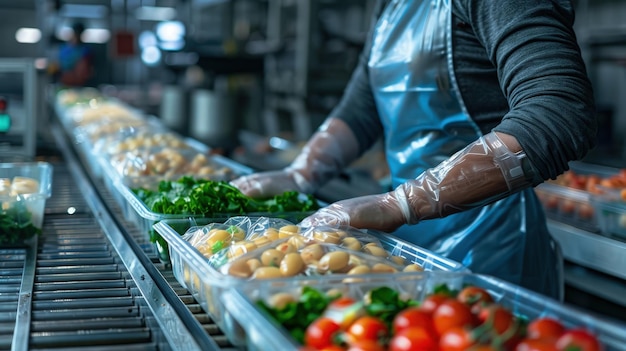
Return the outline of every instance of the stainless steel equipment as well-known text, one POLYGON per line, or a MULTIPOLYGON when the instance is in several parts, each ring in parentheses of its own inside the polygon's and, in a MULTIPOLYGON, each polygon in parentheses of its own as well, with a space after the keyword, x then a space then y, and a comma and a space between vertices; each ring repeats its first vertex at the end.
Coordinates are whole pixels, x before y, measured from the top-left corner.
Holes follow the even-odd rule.
POLYGON ((37 116, 39 101, 37 74, 33 58, 1 58, 0 63, 0 94, 6 102, 6 108, 5 113, 10 117, 10 128, 5 131, 0 131, 0 159, 5 160, 12 158, 18 158, 32 159, 36 154, 37 116))

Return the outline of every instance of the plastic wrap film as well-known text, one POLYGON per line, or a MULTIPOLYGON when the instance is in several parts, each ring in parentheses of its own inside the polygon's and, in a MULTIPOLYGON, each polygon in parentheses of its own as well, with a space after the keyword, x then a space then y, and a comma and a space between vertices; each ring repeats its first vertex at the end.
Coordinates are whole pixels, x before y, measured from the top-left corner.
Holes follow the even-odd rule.
POLYGON ((310 139, 296 158, 289 166, 282 170, 263 172, 241 177, 232 181, 233 185, 237 187, 245 194, 252 197, 269 197, 289 190, 293 190, 303 193, 312 193, 327 181, 338 174, 346 165, 355 160, 358 155, 358 142, 345 122, 337 119, 329 118, 310 139))
POLYGON ((468 146, 437 166, 427 170, 414 180, 407 181, 395 189, 395 195, 399 202, 407 223, 413 224, 425 219, 444 217, 448 215, 487 204, 503 198, 532 184, 532 175, 524 171, 523 163, 525 156, 524 152, 512 153, 495 133, 489 133, 468 146))
POLYGON ((508 195, 531 185, 532 175, 525 172, 523 164, 525 157, 523 151, 512 153, 495 133, 490 133, 479 139, 437 166, 427 170, 415 179, 405 182, 389 193, 339 201, 317 212, 303 221, 304 225, 348 225, 390 231, 394 230, 403 224, 415 224, 422 220, 442 217, 468 209, 478 207, 503 198, 508 195))

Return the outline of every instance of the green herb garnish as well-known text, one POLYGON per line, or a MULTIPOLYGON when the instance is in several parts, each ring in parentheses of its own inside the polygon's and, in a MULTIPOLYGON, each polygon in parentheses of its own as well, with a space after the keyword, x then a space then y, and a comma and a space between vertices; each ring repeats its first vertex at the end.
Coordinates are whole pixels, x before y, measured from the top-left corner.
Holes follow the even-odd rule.
POLYGON ((0 245, 12 244, 19 244, 26 240, 31 238, 36 235, 41 235, 41 229, 35 226, 32 222, 32 215, 25 205, 17 203, 5 210, 0 210, 0 245))
POLYGON ((280 309, 269 306, 261 300, 256 303, 260 308, 271 316, 277 322, 285 327, 293 338, 302 344, 304 340, 305 329, 316 319, 320 317, 329 304, 331 302, 339 296, 329 296, 311 287, 305 286, 300 299, 296 302, 290 302, 280 309))

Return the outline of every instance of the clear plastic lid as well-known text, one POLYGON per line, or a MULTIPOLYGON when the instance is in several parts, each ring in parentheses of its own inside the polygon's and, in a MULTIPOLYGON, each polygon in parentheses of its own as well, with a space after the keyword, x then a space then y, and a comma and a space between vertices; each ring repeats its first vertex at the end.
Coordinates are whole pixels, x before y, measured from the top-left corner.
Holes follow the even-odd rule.
POLYGON ((340 228, 322 227, 312 227, 304 229, 282 220, 279 225, 263 226, 262 222, 255 225, 253 230, 248 232, 245 238, 226 249, 217 252, 209 258, 209 263, 223 274, 240 278, 261 279, 288 277, 300 275, 314 275, 335 274, 358 275, 373 273, 392 273, 413 270, 424 270, 420 266, 407 260, 400 256, 394 256, 384 248, 377 238, 356 228, 344 227, 340 228))
POLYGON ((162 180, 176 180, 183 176, 190 176, 201 179, 222 180, 230 180, 235 175, 232 169, 220 163, 213 161, 212 156, 194 149, 181 149, 170 147, 154 147, 143 149, 136 149, 113 155, 109 158, 109 163, 116 173, 122 179, 124 184, 132 188, 154 188, 162 180))
POLYGON ((444 286, 450 291, 459 291, 468 286, 475 286, 485 289, 491 296, 495 302, 525 320, 530 320, 541 317, 550 317, 558 320, 567 328, 583 328, 596 335, 606 351, 626 350, 626 324, 602 319, 591 315, 579 309, 565 305, 544 296, 495 278, 470 273, 448 272, 413 272, 390 275, 367 275, 356 281, 346 281, 336 276, 294 277, 288 281, 282 280, 253 281, 235 287, 232 292, 223 296, 224 303, 228 311, 241 325, 246 331, 250 349, 261 350, 299 350, 302 346, 292 338, 284 327, 259 306, 260 302, 268 306, 298 301, 305 289, 312 288, 326 295, 349 297, 358 301, 369 300, 371 292, 377 289, 389 289, 395 292, 400 300, 424 301, 425 297, 444 286))

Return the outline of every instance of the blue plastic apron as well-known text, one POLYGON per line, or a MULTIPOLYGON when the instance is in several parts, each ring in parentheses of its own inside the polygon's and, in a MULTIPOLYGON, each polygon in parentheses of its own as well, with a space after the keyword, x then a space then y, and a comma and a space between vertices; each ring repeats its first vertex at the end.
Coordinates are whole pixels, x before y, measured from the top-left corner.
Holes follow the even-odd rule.
MULTIPOLYGON (((425 170, 435 166, 481 136, 481 132, 466 111, 453 74, 451 35, 451 11, 449 0, 392 0, 387 6, 376 24, 370 58, 368 64, 371 84, 384 130, 386 154, 395 187, 409 179, 415 178, 425 170)), ((460 213, 441 219, 427 220, 412 226, 402 226, 394 235, 462 263, 474 272, 492 275, 555 297, 558 289, 556 259, 541 207, 531 188, 493 204, 460 213)))

